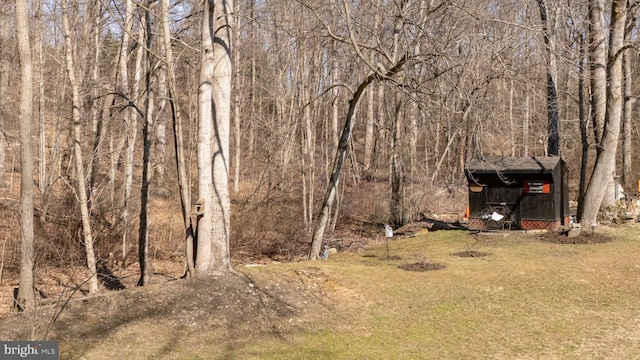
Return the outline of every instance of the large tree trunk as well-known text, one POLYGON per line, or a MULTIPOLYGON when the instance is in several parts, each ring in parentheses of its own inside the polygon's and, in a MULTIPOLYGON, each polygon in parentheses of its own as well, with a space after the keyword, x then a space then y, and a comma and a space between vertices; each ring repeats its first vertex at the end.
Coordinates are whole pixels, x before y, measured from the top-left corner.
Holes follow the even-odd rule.
MULTIPOLYGON (((597 155, 601 153, 601 142, 606 114, 607 106, 606 102, 607 94, 607 67, 606 30, 604 26, 604 4, 602 0, 589 0, 589 34, 589 48, 588 52, 591 94, 590 104, 591 110, 591 118, 597 155)), ((577 214, 577 218, 582 221, 585 205, 585 201, 584 197, 589 186, 585 185, 583 194, 578 204, 577 214)), ((586 168, 580 181, 588 184, 587 172, 586 168)), ((586 134, 583 134, 583 148, 589 147, 586 134)), ((596 209, 596 215, 589 215, 595 218, 598 214, 596 209)), ((601 203, 601 199, 597 205, 598 209, 601 203)), ((588 153, 583 155, 588 159, 588 153)), ((605 183, 601 185, 604 191, 605 183)))
POLYGON ((213 270, 217 272, 229 271, 231 266, 229 250, 230 230, 229 166, 230 113, 231 107, 232 85, 232 52, 233 46, 232 42, 234 27, 233 15, 234 7, 232 0, 216 0, 215 13, 215 18, 218 22, 214 44, 214 61, 216 65, 213 81, 212 98, 215 109, 214 126, 215 140, 213 144, 213 182, 215 193, 212 209, 215 220, 212 235, 212 248, 213 270))
POLYGON ((81 104, 79 88, 75 73, 75 67, 72 50, 73 46, 71 38, 71 33, 69 25, 68 0, 63 0, 63 6, 62 13, 65 38, 65 55, 68 78, 72 89, 72 121, 74 144, 74 156, 77 181, 77 192, 81 213, 83 239, 85 246, 88 267, 90 275, 89 284, 89 293, 96 293, 98 290, 98 282, 96 268, 96 260, 93 247, 93 240, 88 205, 87 187, 86 184, 82 150, 81 146, 82 142, 82 133, 80 112, 81 104))
POLYGON ((199 93, 198 163, 199 199, 203 205, 203 211, 197 229, 197 244, 195 269, 199 276, 230 271, 229 241, 230 229, 230 205, 228 185, 229 157, 230 107, 232 75, 231 56, 232 45, 231 40, 232 22, 230 18, 233 10, 233 2, 229 0, 205 0, 204 5, 202 29, 202 57, 199 93))
POLYGON ((197 222, 196 232, 197 240, 195 269, 197 275, 205 274, 213 267, 211 244, 214 218, 212 212, 214 193, 213 187, 212 150, 214 107, 212 100, 212 81, 215 69, 215 64, 213 54, 213 39, 215 35, 213 31, 214 21, 214 0, 205 0, 203 8, 203 20, 201 28, 201 58, 200 81, 198 92, 198 104, 199 116, 197 138, 198 193, 198 202, 202 207, 202 211, 197 222))
MULTIPOLYGON (((593 173, 584 197, 584 207, 580 222, 592 226, 596 226, 598 212, 605 196, 608 184, 614 179, 616 154, 620 129, 622 105, 623 101, 622 96, 622 51, 624 36, 624 27, 626 16, 627 4, 626 0, 614 0, 612 5, 611 18, 611 30, 609 35, 610 41, 609 51, 608 72, 609 86, 607 86, 606 117, 600 147, 600 152, 597 157, 593 173)), ((596 4, 599 0, 592 0, 596 4)))
POLYGON ((16 0, 16 29, 21 72, 20 121, 21 161, 21 203, 20 224, 21 228, 20 263, 20 271, 19 288, 17 296, 17 310, 33 309, 35 304, 34 293, 34 240, 33 217, 33 159, 31 134, 32 130, 33 96, 33 76, 32 61, 29 38, 29 27, 26 0, 16 0))

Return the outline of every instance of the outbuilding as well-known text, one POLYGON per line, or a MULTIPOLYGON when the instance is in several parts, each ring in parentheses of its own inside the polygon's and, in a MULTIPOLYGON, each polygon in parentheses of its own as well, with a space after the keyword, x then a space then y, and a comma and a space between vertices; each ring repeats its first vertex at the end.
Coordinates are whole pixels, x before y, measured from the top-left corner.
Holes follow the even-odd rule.
POLYGON ((570 214, 568 196, 568 170, 564 161, 557 155, 547 157, 505 157, 481 160, 471 160, 465 168, 468 181, 469 205, 468 213, 470 230, 510 229, 539 230, 551 230, 570 225, 570 214))

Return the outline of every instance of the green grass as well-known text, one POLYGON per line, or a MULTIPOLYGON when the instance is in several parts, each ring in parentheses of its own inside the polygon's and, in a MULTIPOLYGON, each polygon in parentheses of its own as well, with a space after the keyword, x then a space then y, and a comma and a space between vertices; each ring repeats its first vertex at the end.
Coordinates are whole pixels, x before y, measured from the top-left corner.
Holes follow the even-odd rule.
MULTIPOLYGON (((439 231, 417 238, 395 240, 390 243, 390 255, 402 258, 398 260, 386 260, 385 246, 354 254, 339 254, 326 261, 312 263, 319 275, 327 279, 323 290, 332 300, 318 320, 295 329, 278 338, 268 337, 254 339, 226 354, 225 358, 253 359, 393 359, 546 358, 569 359, 602 358, 634 358, 640 356, 640 309, 637 305, 640 298, 640 243, 633 227, 607 230, 614 241, 600 244, 566 245, 543 242, 530 235, 499 236, 475 238, 464 232, 439 231), (423 261, 446 264, 445 270, 412 272, 399 269, 397 265, 423 261), (472 249, 491 254, 480 258, 461 258, 451 254, 472 249)), ((281 265, 245 270, 257 278, 264 276, 289 276, 292 270, 311 266, 302 263, 281 265)))
MULTIPOLYGON (((601 230, 611 237, 611 242, 580 245, 564 245, 541 241, 538 237, 514 232, 507 236, 474 236, 462 231, 436 231, 420 237, 399 239, 389 242, 389 259, 385 245, 357 253, 339 253, 324 261, 274 264, 266 266, 240 268, 248 281, 221 281, 215 289, 216 281, 183 282, 127 291, 87 303, 80 313, 99 315, 101 308, 114 308, 110 304, 120 304, 123 313, 107 313, 96 325, 88 324, 66 336, 60 331, 64 358, 108 359, 112 358, 213 359, 575 359, 640 359, 640 245, 637 224, 601 230), (422 272, 405 271, 397 266, 419 262, 446 264, 444 269, 422 272), (483 257, 464 258, 452 254, 467 250, 489 253, 483 257)), ((80 318, 70 311, 64 325, 73 330, 80 318)))

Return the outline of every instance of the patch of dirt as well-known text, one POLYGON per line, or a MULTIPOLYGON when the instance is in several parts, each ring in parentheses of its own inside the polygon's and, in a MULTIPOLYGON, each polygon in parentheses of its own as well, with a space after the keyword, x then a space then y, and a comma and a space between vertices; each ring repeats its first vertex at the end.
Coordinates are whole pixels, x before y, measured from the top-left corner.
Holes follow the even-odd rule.
POLYGON ((323 273, 310 268, 281 276, 276 280, 264 278, 259 274, 252 276, 245 273, 238 273, 199 279, 172 281, 91 296, 77 295, 69 299, 66 294, 57 304, 39 307, 36 318, 30 312, 0 318, 0 339, 6 340, 43 339, 54 339, 65 345, 65 358, 82 358, 100 350, 100 339, 107 343, 130 337, 131 333, 146 332, 148 336, 161 338, 169 335, 176 338, 176 343, 200 340, 204 329, 213 339, 216 334, 224 341, 218 346, 230 348, 252 337, 246 334, 267 334, 278 337, 283 333, 326 312, 329 301, 324 291, 327 280, 323 273))
POLYGON ((402 257, 395 255, 393 256, 387 256, 379 259, 382 261, 384 260, 391 261, 398 260, 402 260, 402 257))
POLYGON ((405 264, 398 266, 401 269, 408 271, 412 271, 421 272, 439 270, 447 267, 445 266, 447 265, 436 263, 430 263, 416 262, 418 263, 409 264, 405 264))
POLYGON ((451 254, 454 256, 463 257, 484 257, 492 254, 489 253, 476 251, 470 250, 468 251, 464 251, 451 254))
POLYGON ((579 236, 571 237, 567 236, 566 234, 553 232, 547 232, 549 233, 544 233, 539 236, 539 239, 543 241, 548 242, 560 244, 587 244, 604 243, 611 242, 613 239, 605 235, 595 232, 594 233, 586 232, 581 233, 579 236))
POLYGON ((453 215, 449 216, 444 219, 435 219, 426 217, 422 215, 421 219, 415 222, 409 223, 398 229, 394 230, 394 235, 405 236, 416 236, 425 235, 429 232, 432 232, 440 230, 466 230, 468 227, 453 215))

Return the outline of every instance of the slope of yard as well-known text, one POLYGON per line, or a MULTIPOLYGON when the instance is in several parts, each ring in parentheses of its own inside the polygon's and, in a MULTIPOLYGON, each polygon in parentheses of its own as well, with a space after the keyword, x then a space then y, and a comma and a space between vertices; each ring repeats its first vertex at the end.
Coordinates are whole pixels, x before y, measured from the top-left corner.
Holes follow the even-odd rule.
POLYGON ((602 229, 600 235, 611 241, 595 241, 582 244, 559 244, 539 235, 514 232, 508 235, 474 235, 464 231, 435 231, 417 237, 396 239, 383 246, 356 253, 336 254, 326 261, 275 264, 237 268, 239 274, 203 280, 175 281, 71 301, 47 333, 47 323, 52 317, 53 308, 45 308, 35 321, 28 315, 10 316, 0 320, 0 339, 48 338, 59 340, 63 359, 159 358, 174 359, 466 359, 474 358, 519 359, 539 358, 556 359, 635 358, 640 357, 640 273, 638 225, 630 224, 622 227, 602 229), (399 267, 407 265, 412 269, 438 269, 429 271, 408 271, 399 267))

